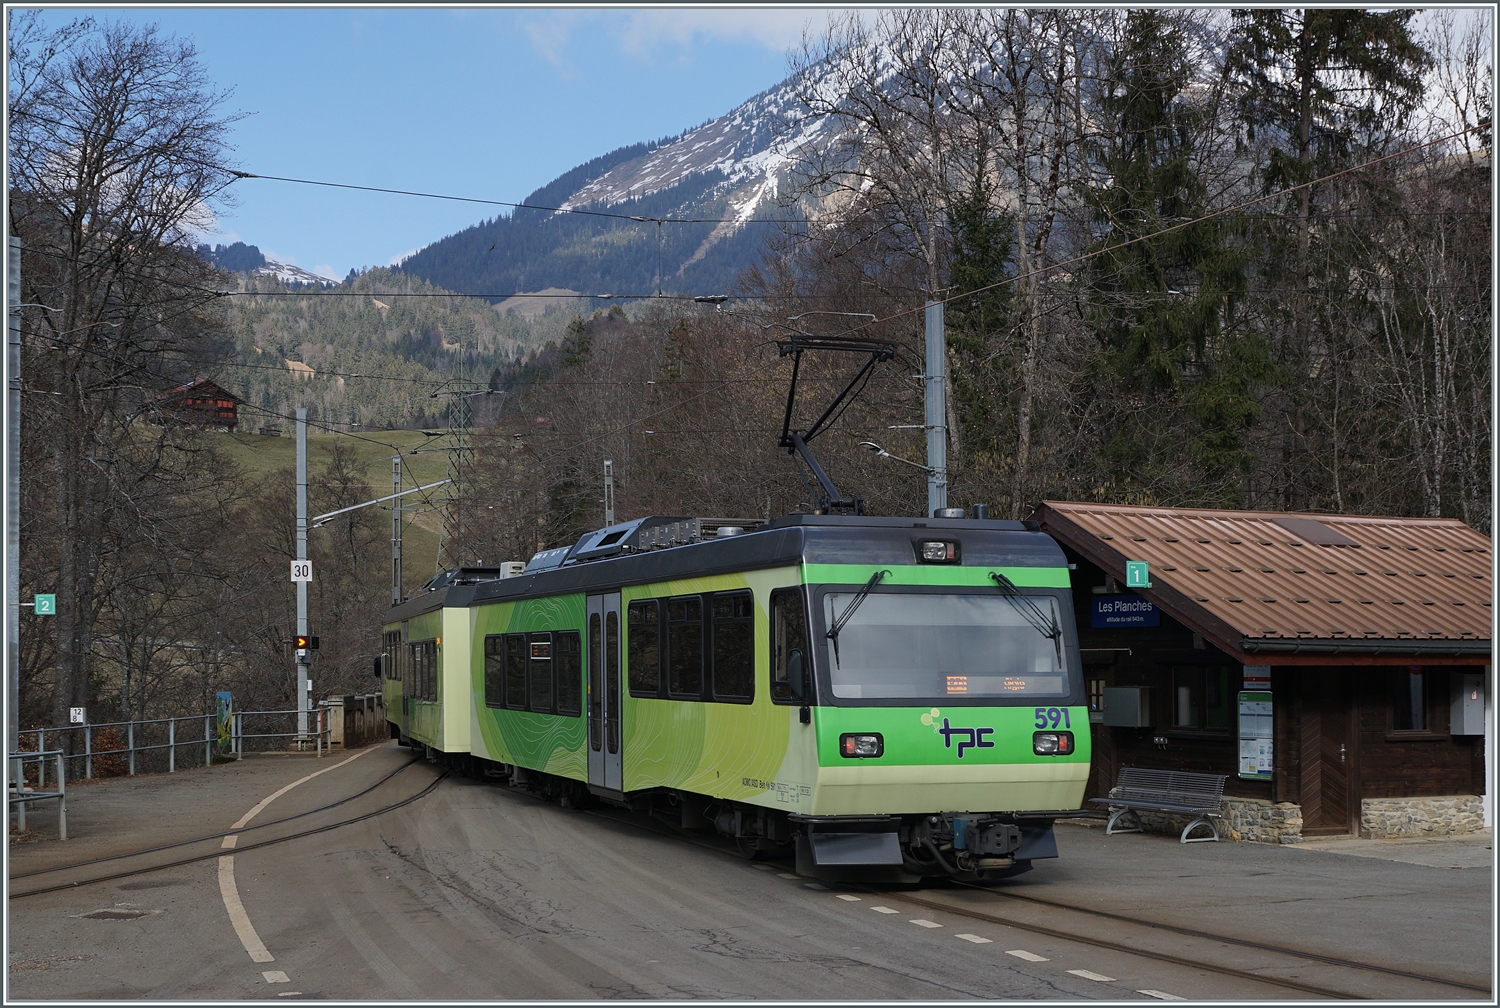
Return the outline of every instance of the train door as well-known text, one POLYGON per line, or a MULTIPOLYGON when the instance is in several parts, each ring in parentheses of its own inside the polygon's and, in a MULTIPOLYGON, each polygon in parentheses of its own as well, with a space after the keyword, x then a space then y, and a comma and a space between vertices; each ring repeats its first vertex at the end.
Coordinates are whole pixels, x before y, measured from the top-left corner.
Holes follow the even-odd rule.
POLYGON ((589 784, 616 791, 623 791, 621 749, 621 691, 620 658, 621 634, 621 597, 618 592, 605 595, 589 596, 587 601, 588 677, 587 704, 588 766, 589 784))
POLYGON ((400 689, 399 725, 400 739, 410 739, 409 722, 409 704, 410 682, 412 675, 411 648, 407 642, 408 624, 403 622, 394 650, 393 659, 396 663, 400 689))

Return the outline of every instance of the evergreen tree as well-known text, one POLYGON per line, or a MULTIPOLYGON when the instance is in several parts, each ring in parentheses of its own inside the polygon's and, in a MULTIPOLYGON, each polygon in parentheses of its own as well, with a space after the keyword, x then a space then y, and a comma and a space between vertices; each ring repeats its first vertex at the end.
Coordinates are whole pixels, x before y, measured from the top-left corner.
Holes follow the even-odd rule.
POLYGON ((1103 103, 1115 126, 1101 153, 1106 183, 1093 190, 1094 216, 1105 228, 1090 264, 1091 323, 1099 343, 1098 376, 1114 412, 1101 448, 1110 492, 1170 498, 1197 479, 1181 469, 1183 428, 1190 432, 1193 460, 1221 501, 1236 497, 1227 481, 1246 464, 1239 433, 1256 419, 1253 385, 1267 376, 1264 351, 1249 338, 1226 334, 1224 325, 1244 287, 1244 262, 1229 225, 1219 221, 1183 224, 1204 214, 1205 192, 1194 168, 1194 138, 1200 114, 1184 97, 1190 63, 1185 32, 1171 11, 1140 10, 1129 12, 1103 103))

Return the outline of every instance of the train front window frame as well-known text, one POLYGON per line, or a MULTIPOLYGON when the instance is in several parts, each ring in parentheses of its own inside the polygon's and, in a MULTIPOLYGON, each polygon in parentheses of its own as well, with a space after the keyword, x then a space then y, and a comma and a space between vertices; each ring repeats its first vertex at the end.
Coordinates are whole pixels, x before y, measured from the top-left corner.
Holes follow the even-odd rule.
POLYGON ((813 592, 811 637, 819 702, 839 706, 1027 706, 1041 700, 1070 706, 1084 702, 1067 590, 1023 586, 1022 591, 1043 613, 1050 611, 1062 636, 1055 641, 1032 625, 1004 594, 958 585, 892 585, 873 588, 840 631, 838 655, 825 631, 847 610, 862 585, 818 585, 813 592), (934 595, 961 601, 952 623, 912 624, 911 619, 924 610, 932 612, 934 595), (989 667, 1000 655, 1020 658, 1015 668, 989 667), (981 642, 979 637, 994 637, 1002 627, 1008 640, 981 642), (942 668, 961 658, 965 667, 942 668), (942 637, 939 627, 948 627, 949 638, 942 637), (873 659, 879 666, 862 667, 873 659), (874 631, 862 639, 861 630, 874 631))

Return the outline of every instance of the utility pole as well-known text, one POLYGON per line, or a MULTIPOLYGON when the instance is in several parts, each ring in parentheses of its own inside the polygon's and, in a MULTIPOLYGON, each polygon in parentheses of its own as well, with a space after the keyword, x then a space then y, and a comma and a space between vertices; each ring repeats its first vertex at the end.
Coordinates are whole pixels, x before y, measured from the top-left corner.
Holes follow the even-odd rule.
POLYGON ((614 493, 614 478, 612 466, 612 460, 604 460, 603 464, 604 476, 604 527, 612 526, 615 522, 614 493))
POLYGON ((400 497, 402 485, 401 455, 392 456, 393 494, 397 495, 392 510, 392 606, 399 605, 403 599, 402 553, 403 513, 400 497))
POLYGON ((943 303, 938 301, 928 301, 926 306, 925 367, 925 424, 927 436, 928 494, 928 515, 932 517, 939 509, 947 507, 948 476, 946 450, 946 396, 943 303))
MULTIPOLYGON (((299 406, 296 410, 296 559, 305 562, 308 558, 307 444, 307 409, 299 406)), ((297 738, 299 745, 308 741, 309 671, 307 649, 297 648, 296 653, 297 681, 297 738)), ((308 581, 298 580, 297 585, 297 636, 302 637, 308 636, 308 581)))
MULTIPOLYGON (((7 726, 7 754, 18 751, 19 664, 19 527, 21 352, 20 314, 21 290, 20 238, 11 235, 8 240, 6 261, 7 273, 6 303, 8 320, 8 344, 5 362, 6 406, 7 415, 5 524, 7 531, 6 621, 7 726)), ((22 783, 18 775, 14 785, 19 792, 22 783)), ((11 763, 7 760, 8 776, 11 763)))

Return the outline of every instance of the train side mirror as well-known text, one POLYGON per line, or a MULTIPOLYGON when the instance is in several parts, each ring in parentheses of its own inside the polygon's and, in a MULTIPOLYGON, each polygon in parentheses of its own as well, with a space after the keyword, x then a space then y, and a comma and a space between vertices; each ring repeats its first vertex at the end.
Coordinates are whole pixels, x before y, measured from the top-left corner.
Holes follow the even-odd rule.
POLYGON ((807 697, 807 684, 803 653, 801 649, 791 649, 788 653, 786 662, 787 684, 793 698, 799 701, 805 701, 807 697))

